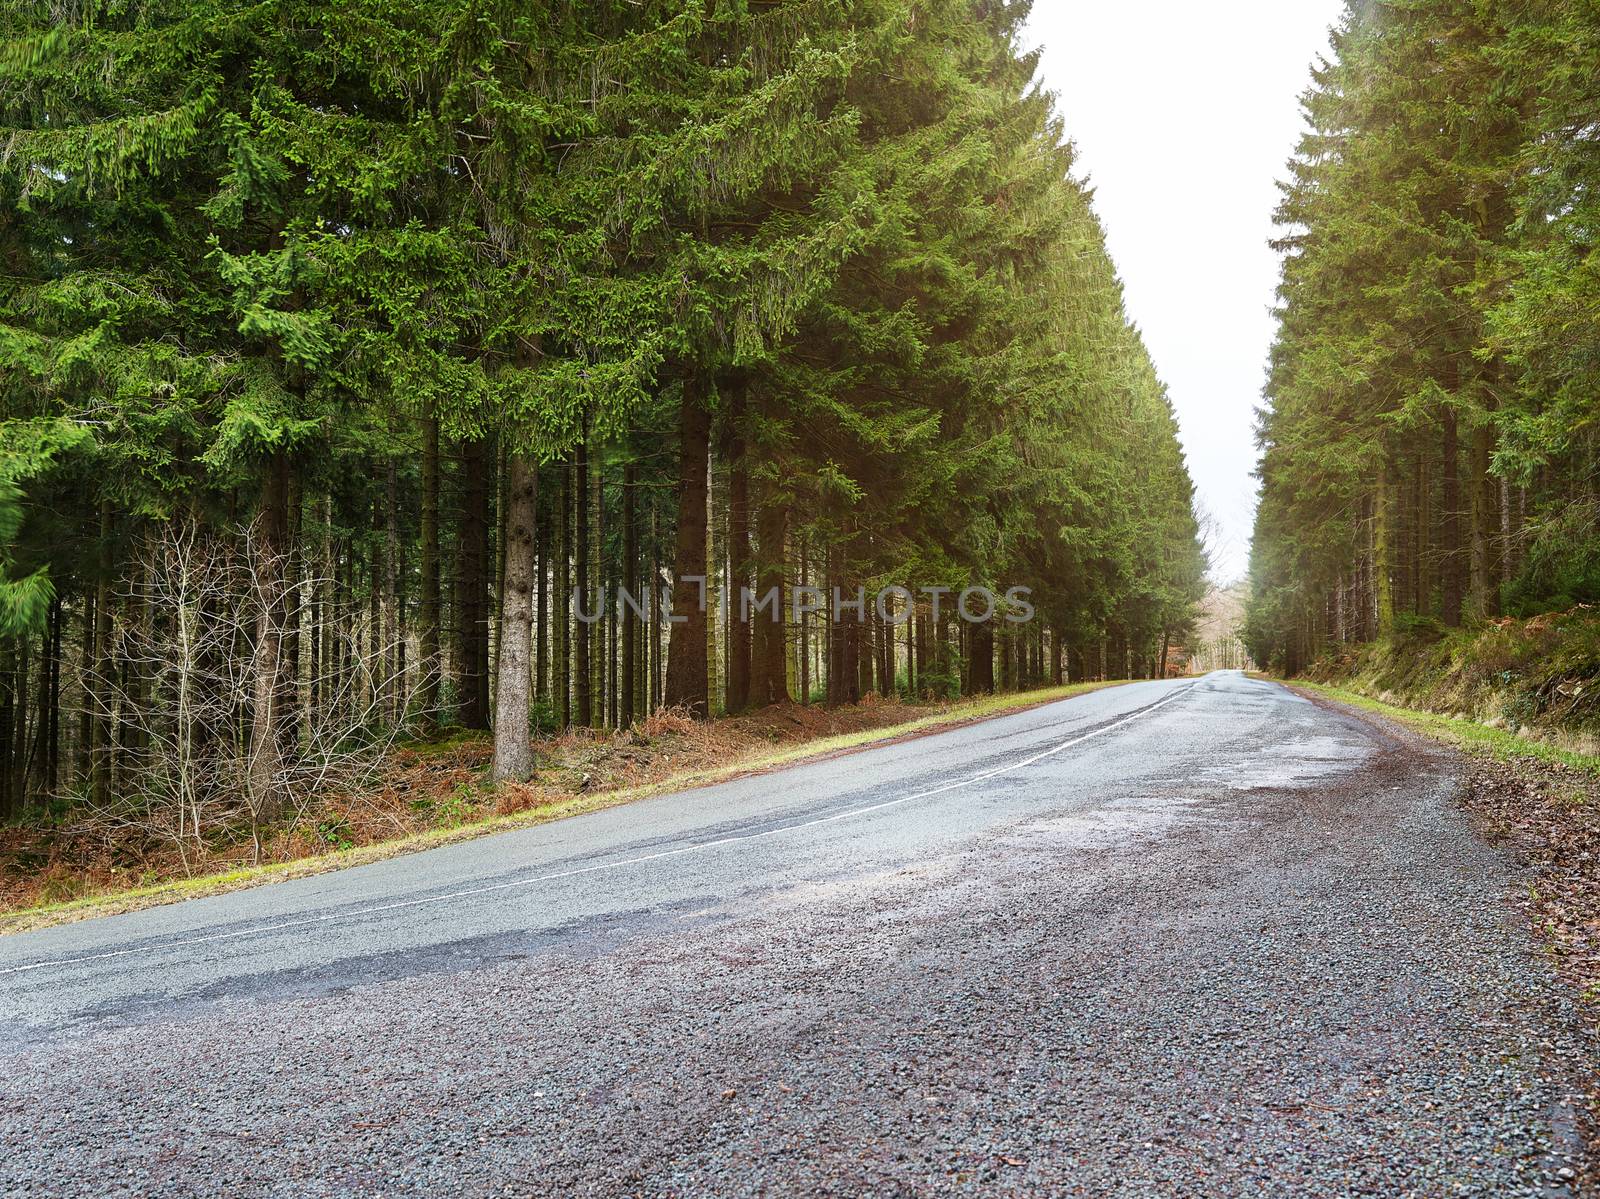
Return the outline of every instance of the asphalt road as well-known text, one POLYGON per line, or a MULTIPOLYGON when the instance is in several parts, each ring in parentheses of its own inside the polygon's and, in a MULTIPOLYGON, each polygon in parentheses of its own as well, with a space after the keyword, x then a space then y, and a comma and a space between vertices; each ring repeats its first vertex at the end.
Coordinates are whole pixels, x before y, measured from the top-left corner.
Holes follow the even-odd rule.
POLYGON ((1593 1047, 1506 900, 1521 879, 1452 806, 1457 768, 1444 752, 1237 673, 1117 688, 941 734, 358 869, 0 939, 0 1195, 1516 1195, 1580 1193, 1581 1105, 1593 1047))

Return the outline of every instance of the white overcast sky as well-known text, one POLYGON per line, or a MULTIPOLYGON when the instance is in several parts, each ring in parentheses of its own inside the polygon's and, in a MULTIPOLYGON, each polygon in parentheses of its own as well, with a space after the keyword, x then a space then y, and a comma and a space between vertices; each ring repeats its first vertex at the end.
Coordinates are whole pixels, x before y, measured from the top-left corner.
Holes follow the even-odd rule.
POLYGON ((1216 522, 1210 542, 1214 577, 1227 581, 1245 574, 1254 508, 1254 420, 1274 326, 1271 315, 1279 263, 1268 245, 1280 179, 1302 128, 1298 101, 1344 7, 1342 0, 1233 0, 1228 5, 1185 0, 1036 0, 1028 38, 1045 49, 1040 72, 1078 149, 1078 174, 1090 181, 1133 319, 1138 324, 1174 403, 1201 510, 1216 522))

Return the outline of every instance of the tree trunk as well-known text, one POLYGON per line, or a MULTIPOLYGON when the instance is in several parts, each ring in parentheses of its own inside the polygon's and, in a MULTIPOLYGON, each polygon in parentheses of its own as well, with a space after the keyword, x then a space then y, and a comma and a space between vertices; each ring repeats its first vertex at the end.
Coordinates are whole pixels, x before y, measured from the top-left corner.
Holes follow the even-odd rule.
POLYGON ((57 595, 52 601, 50 615, 50 688, 47 702, 49 723, 46 780, 48 793, 53 795, 58 791, 60 780, 60 754, 61 670, 63 654, 64 624, 62 599, 57 595))
MULTIPOLYGON (((624 729, 631 728, 638 709, 637 682, 637 663, 639 643, 638 617, 632 604, 624 602, 622 606, 622 648, 621 681, 619 691, 618 726, 624 729)), ((622 506, 623 532, 622 587, 634 603, 639 603, 637 506, 635 493, 637 485, 636 468, 631 458, 624 466, 622 506)))
MULTIPOLYGON (((811 699, 812 679, 812 652, 808 613, 801 611, 798 622, 798 659, 797 680, 799 692, 799 702, 803 705, 809 705, 811 699)), ((808 586, 808 565, 805 541, 802 537, 799 558, 799 586, 808 586)), ((787 618, 781 613, 779 620, 787 618)))
POLYGON ((594 456, 588 463, 589 470, 587 503, 590 535, 588 574, 580 576, 580 583, 590 595, 589 614, 600 619, 590 626, 591 719, 587 723, 598 729, 606 724, 606 595, 604 589, 604 536, 603 467, 599 456, 594 456))
POLYGON ((538 474, 531 459, 521 452, 508 452, 508 477, 502 611, 498 640, 498 664, 494 740, 493 782, 524 782, 531 778, 534 767, 529 725, 531 676, 532 606, 535 561, 534 546, 538 474))
POLYGON ((543 511, 536 511, 536 614, 535 637, 535 697, 548 703, 550 696, 550 590, 551 548, 550 522, 547 502, 543 511))
POLYGON ((398 488, 397 469, 392 457, 387 466, 385 483, 384 524, 382 629, 382 663, 384 694, 383 712, 386 719, 397 724, 403 717, 403 685, 400 677, 398 488))
POLYGON ((1420 443, 1416 457, 1413 560, 1415 564, 1413 610, 1421 616, 1431 615, 1433 584, 1431 560, 1432 547, 1430 541, 1432 523, 1430 510, 1431 502, 1428 447, 1420 443))
POLYGON ((287 529, 288 461, 285 451, 274 452, 266 467, 256 531, 255 571, 262 600, 258 614, 248 775, 252 818, 258 826, 281 818, 286 804, 282 709, 283 640, 285 629, 284 576, 287 529))
POLYGON ((1390 465, 1386 455, 1380 462, 1373 503, 1372 550, 1376 635, 1381 636, 1393 630, 1394 604, 1390 530, 1391 508, 1390 465))
POLYGON ((741 388, 734 392, 727 452, 729 467, 728 561, 729 565, 728 610, 730 615, 726 703, 728 713, 741 712, 751 705, 773 702, 765 694, 753 690, 753 633, 751 620, 756 618, 744 611, 743 592, 751 586, 751 549, 746 449, 740 425, 745 397, 741 388))
POLYGON ((970 648, 967 690, 968 694, 985 694, 995 691, 994 648, 994 628, 992 619, 968 625, 968 636, 970 648))
POLYGON ((559 639, 555 644, 557 707, 560 727, 566 730, 572 723, 571 656, 571 585, 570 564, 572 545, 572 506, 571 465, 560 472, 560 500, 558 508, 559 521, 554 577, 556 612, 552 630, 553 636, 559 639))
POLYGON ((422 421, 420 541, 418 620, 418 665, 419 671, 418 704, 423 720, 433 724, 439 716, 441 594, 440 587, 439 512, 440 475, 438 419, 430 415, 422 421))
POLYGON ((489 669, 488 646, 489 612, 489 501, 492 457, 487 439, 472 439, 462 446, 462 474, 463 500, 461 522, 458 530, 455 593, 456 654, 458 689, 458 716, 462 725, 472 730, 489 728, 489 669))
POLYGON ((705 597, 707 585, 707 515, 710 424, 704 377, 696 375, 684 383, 680 411, 680 466, 672 624, 665 678, 665 705, 686 707, 697 719, 709 715, 709 670, 705 597))
POLYGON ((1461 539, 1461 502, 1459 472, 1459 433, 1456 415, 1452 407, 1446 406, 1442 415, 1441 432, 1441 536, 1440 557, 1441 579, 1441 615, 1444 623, 1454 628, 1462 624, 1463 590, 1461 539))
POLYGON ((787 598, 784 574, 784 560, 788 509, 774 497, 760 509, 757 524, 757 546, 759 570, 755 589, 758 599, 776 591, 775 611, 756 614, 752 609, 749 629, 753 640, 749 697, 754 706, 764 706, 788 700, 786 625, 787 598))
POLYGON ((1498 572, 1495 559, 1495 537, 1500 525, 1498 485, 1490 470, 1494 444, 1494 431, 1489 419, 1485 418, 1473 429, 1471 463, 1473 489, 1472 502, 1470 612, 1475 619, 1484 619, 1498 611, 1498 572))
POLYGON ((571 479, 574 520, 574 563, 575 583, 573 593, 575 622, 573 626, 574 644, 573 676, 577 725, 585 727, 592 725, 591 626, 585 618, 594 612, 596 601, 589 589, 590 577, 590 527, 589 478, 587 445, 581 440, 576 450, 571 479))
POLYGON ((659 532, 656 506, 652 498, 650 518, 651 565, 650 570, 649 681, 649 694, 646 706, 646 715, 653 714, 661 702, 664 691, 664 677, 662 657, 661 619, 663 607, 661 600, 661 566, 659 556, 659 532))
POLYGON ((102 502, 100 513, 97 575, 95 597, 95 639, 93 657, 93 700, 90 706, 93 713, 89 752, 92 775, 91 791, 97 805, 109 801, 113 728, 110 696, 106 689, 111 677, 111 638, 112 634, 111 579, 113 564, 113 518, 110 502, 102 502))

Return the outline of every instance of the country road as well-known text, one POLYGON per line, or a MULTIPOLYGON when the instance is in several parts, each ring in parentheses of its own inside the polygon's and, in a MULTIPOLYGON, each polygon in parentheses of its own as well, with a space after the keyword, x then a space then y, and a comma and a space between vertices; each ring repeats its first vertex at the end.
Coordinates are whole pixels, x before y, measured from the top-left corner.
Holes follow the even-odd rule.
POLYGON ((0 1195, 685 1195, 1539 1195, 1579 1193, 1581 1095, 1590 1046, 1510 903, 1517 869, 1475 836, 1452 803, 1457 769, 1450 755, 1265 682, 1226 672, 1201 679, 1133 684, 917 739, 361 868, 0 939, 0 1195))

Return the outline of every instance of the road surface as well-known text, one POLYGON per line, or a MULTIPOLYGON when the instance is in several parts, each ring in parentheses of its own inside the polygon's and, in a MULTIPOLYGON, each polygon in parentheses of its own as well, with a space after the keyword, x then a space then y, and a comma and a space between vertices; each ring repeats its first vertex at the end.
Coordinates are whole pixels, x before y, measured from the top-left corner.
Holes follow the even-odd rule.
POLYGON ((1450 756, 1262 681, 1226 674, 1111 689, 932 736, 338 873, 0 939, 0 1195, 88 1195, 1521 1195, 1578 1193, 1585 1053, 1580 1026, 1507 901, 1517 870, 1474 836, 1451 802, 1458 779, 1450 756))

